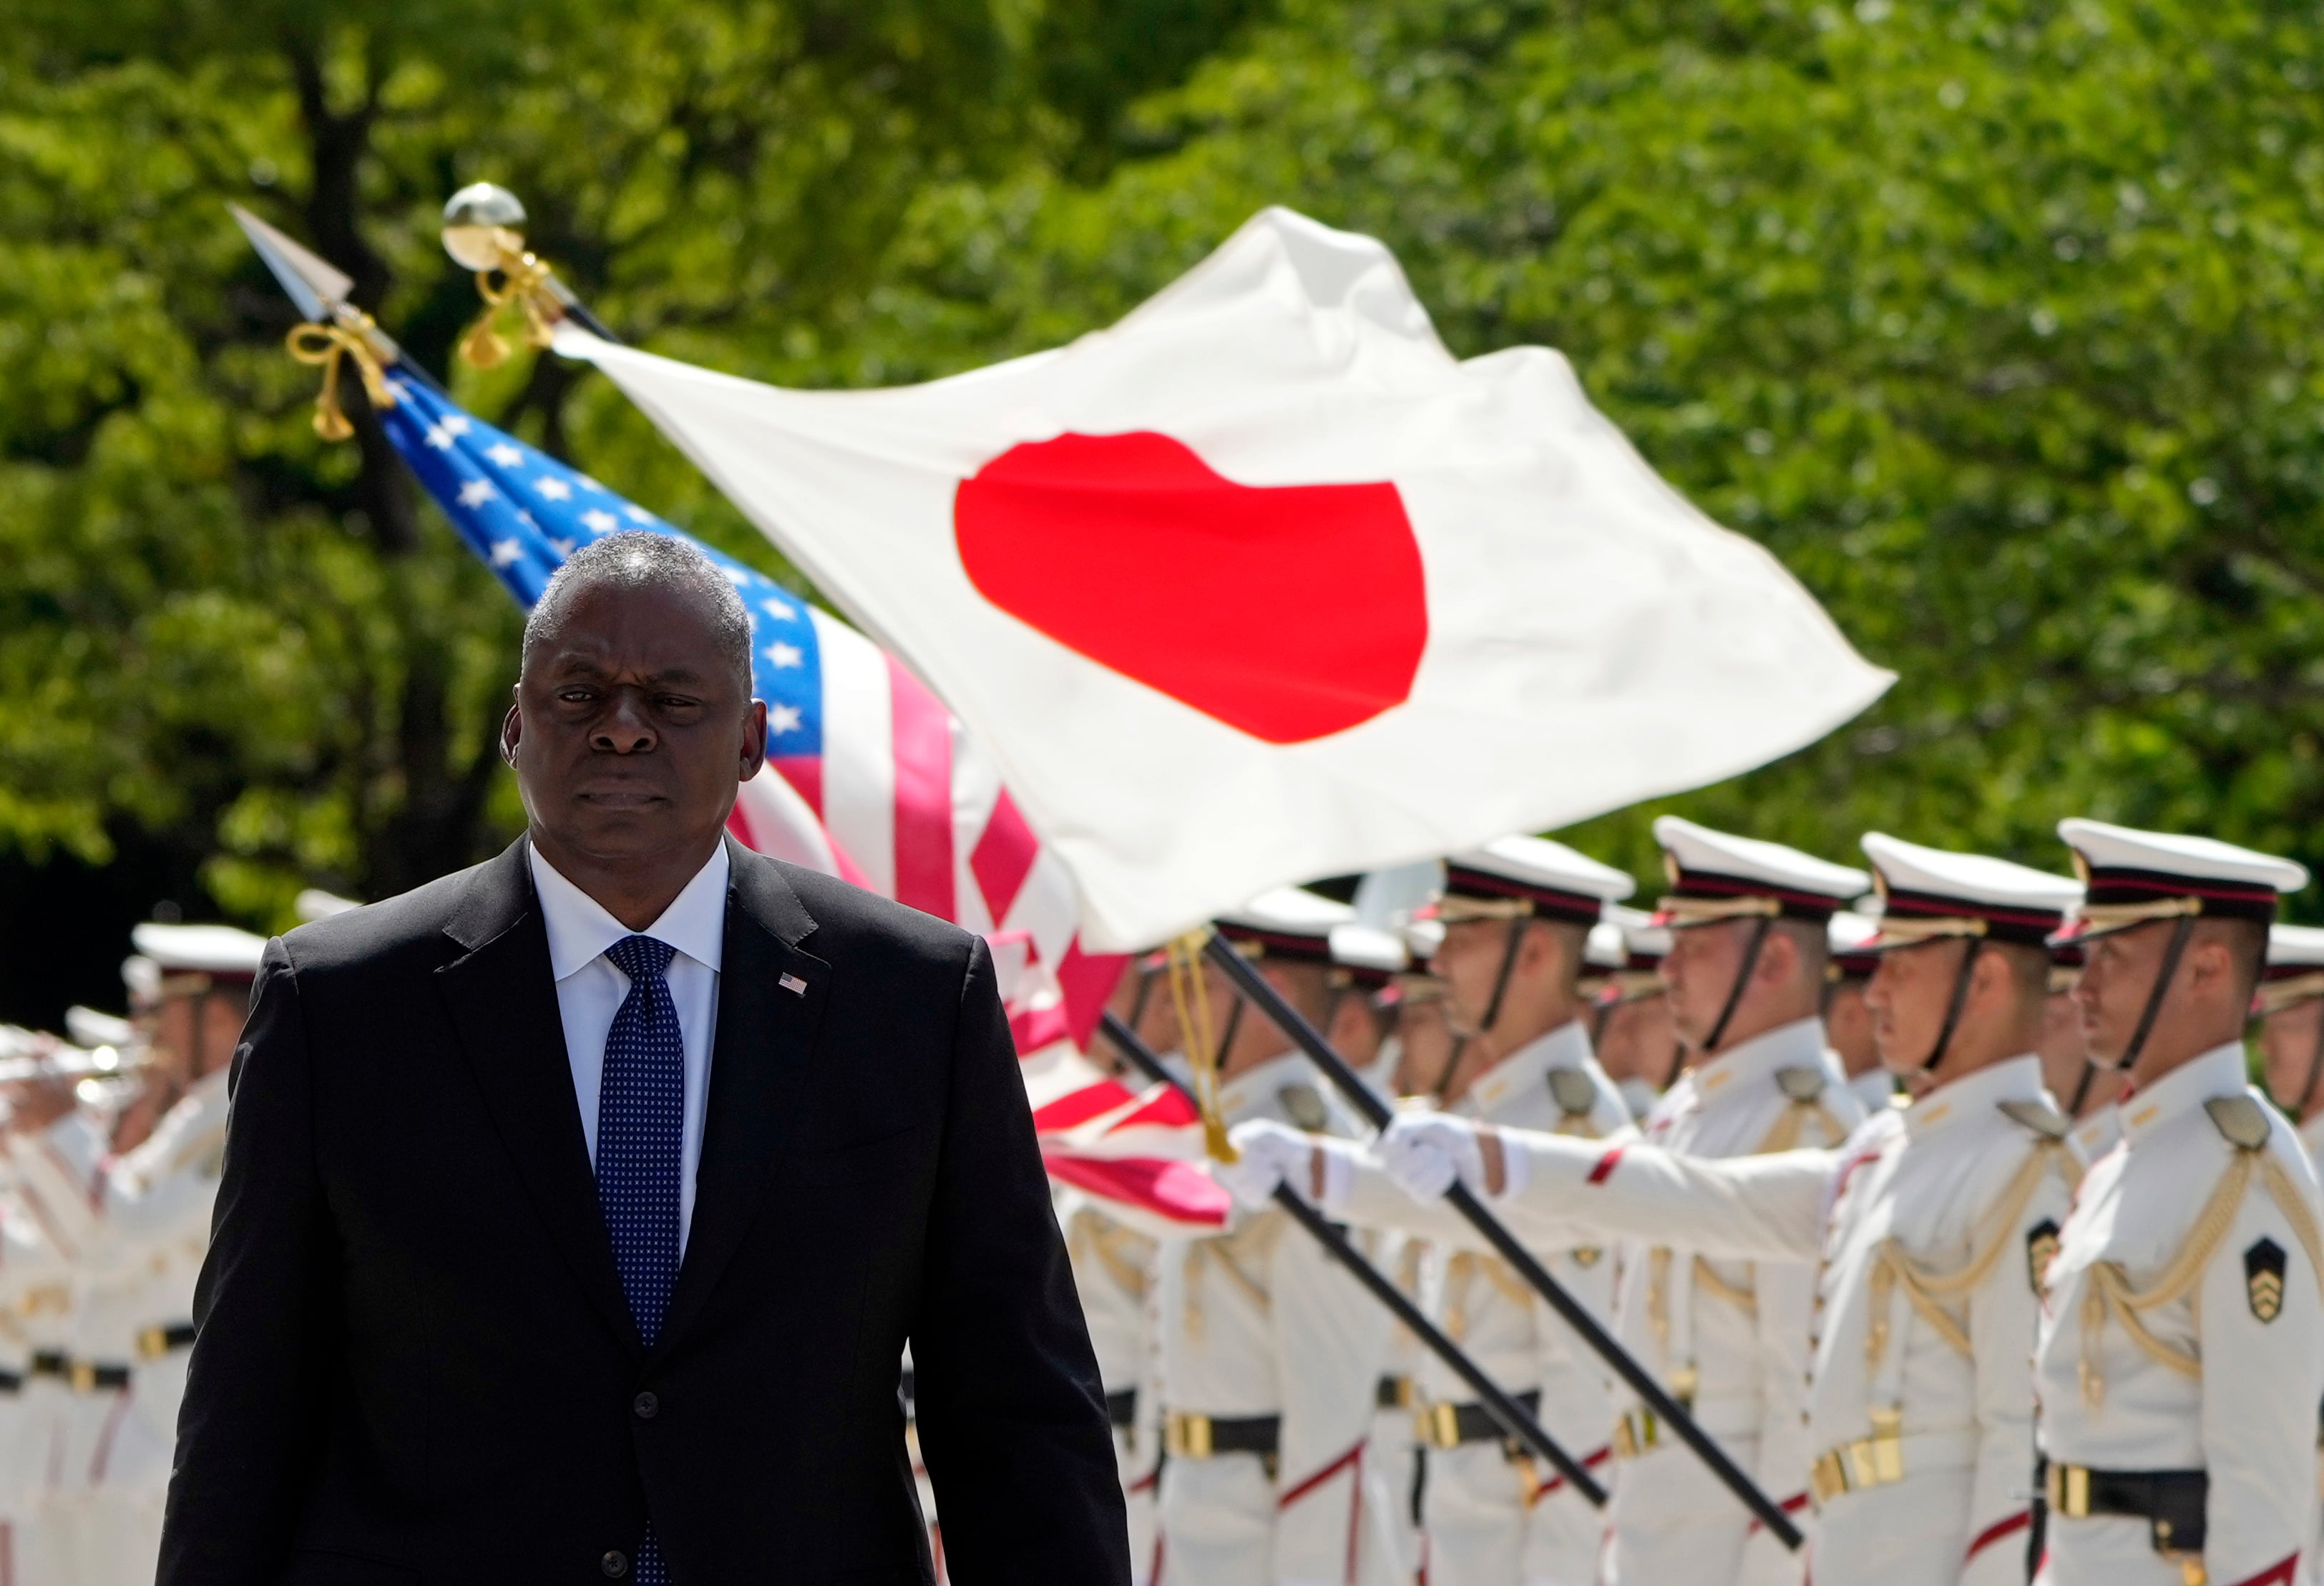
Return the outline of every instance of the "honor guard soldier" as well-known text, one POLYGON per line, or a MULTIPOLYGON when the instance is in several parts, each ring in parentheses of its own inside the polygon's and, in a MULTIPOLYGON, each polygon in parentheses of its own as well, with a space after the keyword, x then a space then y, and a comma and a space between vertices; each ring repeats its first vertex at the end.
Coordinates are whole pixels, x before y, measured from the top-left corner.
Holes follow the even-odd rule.
POLYGON ((1827 1040, 1851 1089, 1868 1113, 1888 1106, 1897 1094, 1895 1075, 1883 1065, 1873 1032, 1873 1016, 1865 998, 1870 981, 1878 966, 1879 954, 1868 946, 1879 928, 1873 918, 1850 909, 1834 914, 1828 927, 1829 962, 1823 1014, 1827 1040))
MULTIPOLYGON (((1388 1314, 1278 1207, 1238 1213, 1222 1235, 1165 1244, 1158 1262, 1157 1310, 1166 1455, 1158 1488, 1164 1578, 1204 1586, 1316 1586, 1350 1581, 1356 1570, 1363 1518, 1361 1463, 1387 1335, 1388 1314)), ((1356 1127, 1286 1035, 1238 998, 1213 968, 1175 965, 1172 992, 1207 1126, 1265 1118, 1304 1130, 1345 1134, 1356 1127)), ((1268 894, 1218 923, 1218 930, 1312 1022, 1323 1019, 1330 992, 1329 930, 1352 918, 1351 909, 1311 893, 1288 889, 1268 894)))
POLYGON ((2076 991, 2080 984, 2085 956, 2070 914, 2060 934, 2050 940, 2052 964, 2040 1048, 2045 1085, 2074 1127, 2071 1138, 2076 1153, 2086 1165, 2096 1161, 2119 1140, 2115 1103, 2126 1085, 2124 1074, 2090 1062, 2076 991))
MULTIPOLYGON (((1830 916, 1868 886, 1866 875, 1778 844, 1734 836, 1666 816, 1655 824, 1672 886, 1660 908, 1674 935, 1663 969, 1674 1024, 1693 1061, 1649 1116, 1645 1136, 1671 1153, 1716 1159, 1839 1144, 1863 1117, 1826 1046, 1820 1017, 1830 916)), ((1697 1251, 1682 1227, 1622 1246, 1615 1333, 1784 1509, 1805 1516, 1810 1457, 1803 1416, 1814 1269, 1801 1259, 1728 1259, 1697 1251)), ((1799 1582, 1802 1563, 1757 1527, 1735 1497, 1625 1391, 1618 1393, 1608 1581, 1627 1586, 1665 1582, 1799 1582)), ((1441 1151, 1424 1146, 1420 1162, 1400 1162, 1397 1143, 1413 1120, 1400 1120, 1384 1145, 1384 1160, 1411 1189, 1444 1165, 1441 1151)))
MULTIPOLYGON (((1598 1140, 1631 1135, 1628 1107, 1591 1056, 1579 984, 1588 934, 1608 902, 1634 890, 1630 877, 1551 841, 1516 835, 1451 858, 1433 914, 1443 929, 1433 960, 1462 1049, 1441 1096, 1459 1114, 1598 1140)), ((1337 1220, 1427 1237, 1433 1246, 1423 1286, 1435 1319, 1490 1378, 1512 1393, 1590 1467, 1604 1464, 1613 1403, 1600 1363, 1468 1226, 1444 1208, 1421 1208, 1395 1187, 1374 1156, 1348 1143, 1325 1143, 1265 1123, 1249 1123, 1234 1138, 1252 1167, 1240 1193, 1269 1193, 1277 1178, 1321 1172, 1323 1209, 1337 1220)), ((1418 1425, 1428 1452, 1423 1513, 1430 1586, 1586 1586, 1595 1579, 1601 1517, 1552 1471, 1538 1471, 1450 1372, 1433 1361, 1425 1368, 1418 1425)), ((1613 1265, 1601 1247, 1569 1244, 1535 1250, 1572 1295, 1604 1315, 1610 1312, 1613 1265)))
POLYGON ((2077 928, 2087 959, 2078 993, 2091 1059, 2128 1074, 2119 1146, 2090 1167, 2048 1268, 2035 1369, 2046 1554, 2036 1579, 2049 1586, 2283 1586, 2304 1578, 2304 1554, 2315 1535, 2317 1407, 2324 1388, 2324 1318, 2317 1182, 2292 1129, 2246 1081, 2244 1029, 2280 894, 2306 885, 2302 866, 2222 843, 2070 819, 2059 827, 2089 885, 2077 928))
MULTIPOLYGON (((1807 1409, 1812 1481, 1820 1510, 1809 1570, 1814 1580, 1899 1586, 2001 1586, 2024 1578, 2032 1387, 2027 1366, 2038 1305, 2038 1271, 2055 1244, 2080 1166, 2064 1144, 2067 1125, 2043 1092, 2034 1047, 2046 992, 2046 936, 2080 890, 2072 881, 1996 860, 1926 849, 1874 834, 1863 841, 1886 899, 1878 934, 1860 945, 1883 959, 1867 994, 1883 1062, 1918 1098, 1872 1115, 1841 1148, 1713 1162, 1645 1146, 1613 1151, 1515 1132, 1472 1140, 1438 1119, 1398 1124, 1398 1147, 1416 1160, 1434 1134, 1444 1157, 1499 1188, 1498 1204, 1520 1231, 1659 1241, 1682 1234, 1707 1256, 1819 1262, 1807 1409)), ((1785 1478, 1761 1463, 1761 1480, 1780 1493, 1785 1478)))
POLYGON ((2279 924, 2271 928, 2266 968, 2255 999, 2254 1010, 2260 1021, 2258 1038, 2266 1089, 2278 1106, 2297 1121, 2300 1135, 2312 1162, 2324 1158, 2324 928, 2279 924))
POLYGON ((1619 935, 1621 954, 1619 966, 1605 976, 1596 1002, 1592 1047, 1601 1066, 1618 1088, 1634 1120, 1642 1124, 1664 1093, 1675 1082, 1686 1057, 1672 1021, 1667 994, 1659 969, 1672 942, 1669 929, 1647 911, 1612 903, 1608 908, 1606 924, 1619 935))

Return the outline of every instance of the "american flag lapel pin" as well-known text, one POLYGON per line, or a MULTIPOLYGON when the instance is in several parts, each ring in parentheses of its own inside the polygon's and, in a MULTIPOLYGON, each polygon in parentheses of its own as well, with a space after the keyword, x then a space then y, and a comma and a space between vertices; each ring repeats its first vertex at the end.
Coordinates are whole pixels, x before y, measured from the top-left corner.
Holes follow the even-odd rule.
POLYGON ((786 973, 779 977, 779 985, 781 989, 797 995, 804 995, 807 989, 807 982, 796 974, 786 973))

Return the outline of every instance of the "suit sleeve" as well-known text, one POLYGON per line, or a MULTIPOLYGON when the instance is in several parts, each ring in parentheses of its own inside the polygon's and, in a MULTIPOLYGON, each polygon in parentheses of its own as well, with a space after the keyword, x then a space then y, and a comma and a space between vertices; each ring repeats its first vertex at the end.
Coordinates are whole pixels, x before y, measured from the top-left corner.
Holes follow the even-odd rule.
POLYGON ((2022 1586, 2025 1568, 2024 1526, 2030 1523, 2029 1498, 2034 1458, 2032 1368, 2042 1305, 2033 1257, 2044 1235, 2053 1242, 2070 1209, 2071 1193, 2059 1173, 2047 1174, 2004 1237, 2007 1242, 1992 1271, 1969 1296, 1968 1322, 1973 1353, 1974 1414, 1978 1437, 1961 1586, 2022 1586))
POLYGON ((1526 1157, 1519 1187, 1492 1203, 1515 1231, 1532 1248, 1561 1248, 1633 1238, 1652 1244, 1679 1243, 1714 1259, 1813 1262, 1821 1253, 1826 1194, 1840 1158, 1830 1150, 1800 1150, 1751 1157, 1713 1159, 1685 1157, 1636 1139, 1591 1141, 1530 1131, 1503 1130, 1504 1153, 1526 1157))
POLYGON ((321 1443, 326 1364, 331 1353, 333 1247, 314 1146, 311 1059, 297 977, 281 940, 270 943, 258 974, 254 1010, 232 1063, 226 1147, 210 1243, 197 1285, 193 1315, 198 1332, 189 1367, 161 1554, 158 1586, 235 1586, 279 1577, 290 1556, 302 1502, 321 1443))
POLYGON ((946 1106, 926 1240, 919 1308, 911 1337, 920 1442, 942 1515, 949 1575, 962 1586, 1126 1586, 1130 1577, 1126 1516, 1100 1379, 1057 1224, 989 952, 978 940, 969 955, 954 1029, 946 1106))

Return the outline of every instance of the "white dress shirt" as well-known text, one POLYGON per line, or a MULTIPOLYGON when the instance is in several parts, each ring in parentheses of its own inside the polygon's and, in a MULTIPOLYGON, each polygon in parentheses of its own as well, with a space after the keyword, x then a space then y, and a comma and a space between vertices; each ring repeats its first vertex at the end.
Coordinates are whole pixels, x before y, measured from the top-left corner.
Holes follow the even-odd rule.
POLYGON ((630 980, 605 956, 606 949, 634 934, 648 936, 675 949, 665 974, 680 1028, 684 1063, 680 1249, 683 1253, 694 1209, 716 1017, 730 863, 723 840, 704 866, 650 927, 634 933, 528 845, 528 859, 542 911, 567 1052, 590 1158, 595 1163, 604 1054, 610 1028, 629 991, 630 980))

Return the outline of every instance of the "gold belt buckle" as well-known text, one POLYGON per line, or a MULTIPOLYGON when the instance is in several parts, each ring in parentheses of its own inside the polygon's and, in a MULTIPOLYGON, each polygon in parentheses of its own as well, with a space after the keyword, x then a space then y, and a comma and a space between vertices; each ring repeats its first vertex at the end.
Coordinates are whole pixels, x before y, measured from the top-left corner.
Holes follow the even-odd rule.
POLYGON ((78 1393, 92 1393, 96 1387, 96 1371, 92 1362, 76 1360, 69 1363, 68 1380, 72 1390, 78 1393))
POLYGON ((2088 1468, 2053 1463, 2048 1467, 2045 1498, 2052 1513, 2067 1517, 2088 1517, 2089 1513, 2089 1473, 2088 1468))
POLYGON ((1660 1441, 1658 1425, 1652 1410, 1625 1411, 1618 1420, 1613 1432, 1612 1443, 1618 1457, 1624 1459, 1635 1458, 1656 1447, 1660 1441))
POLYGON ((1901 1481, 1904 1475, 1901 1444, 1901 1411, 1895 1407, 1873 1410, 1871 1417, 1875 1433, 1869 1440, 1870 1461, 1876 1483, 1884 1485, 1901 1481))
POLYGON ((1442 1450, 1457 1449, 1461 1443, 1457 1406, 1450 1403, 1437 1402, 1420 1406, 1416 1414, 1421 1440, 1433 1447, 1442 1450))
POLYGON ((1826 1452, 1817 1459, 1812 1468, 1812 1484, 1819 1504, 1828 1503, 1849 1489, 1849 1485, 1847 1471, 1839 1450, 1826 1452))
POLYGON ((1194 1459, 1209 1459, 1213 1453, 1213 1433, 1211 1418, 1203 1415, 1174 1412, 1167 1417, 1165 1429, 1167 1452, 1173 1457, 1194 1459))
POLYGON ((136 1345, 139 1355, 148 1360, 159 1360, 171 1351, 166 1330, 159 1326, 150 1326, 141 1330, 137 1336, 136 1345))
POLYGON ((1392 1397, 1394 1409, 1411 1410, 1416 1404, 1416 1386, 1414 1379, 1409 1376, 1393 1376, 1388 1379, 1393 1385, 1392 1397))

